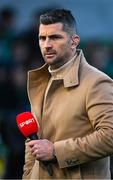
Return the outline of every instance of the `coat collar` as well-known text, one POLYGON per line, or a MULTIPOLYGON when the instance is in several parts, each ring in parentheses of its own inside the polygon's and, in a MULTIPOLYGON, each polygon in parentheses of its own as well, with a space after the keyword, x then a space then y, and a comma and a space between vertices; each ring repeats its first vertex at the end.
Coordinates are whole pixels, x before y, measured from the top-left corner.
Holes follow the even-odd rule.
MULTIPOLYGON (((82 50, 77 49, 77 55, 74 60, 73 66, 69 69, 68 73, 64 76, 63 80, 64 84, 64 87, 71 87, 75 86, 79 84, 79 77, 78 79, 79 68, 81 60, 82 58, 82 60, 85 59, 83 54, 82 50)), ((42 81, 40 81, 41 83, 46 81, 47 82, 50 78, 51 75, 48 70, 48 65, 46 64, 45 63, 42 67, 34 70, 29 71, 28 73, 29 81, 30 81, 29 83, 33 85, 34 83, 36 86, 36 82, 39 81, 40 78, 42 81)), ((58 79, 56 80, 60 80, 62 79, 58 79)))

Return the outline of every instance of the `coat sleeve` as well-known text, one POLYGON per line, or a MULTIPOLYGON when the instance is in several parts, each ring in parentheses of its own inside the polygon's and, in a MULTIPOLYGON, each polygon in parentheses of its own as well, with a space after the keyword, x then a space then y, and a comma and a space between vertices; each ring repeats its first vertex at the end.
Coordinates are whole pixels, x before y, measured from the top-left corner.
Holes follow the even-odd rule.
POLYGON ((113 82, 110 78, 105 75, 106 76, 101 76, 96 79, 91 81, 87 91, 86 94, 86 104, 84 104, 87 114, 87 118, 89 119, 89 123, 91 123, 93 132, 83 137, 72 138, 55 142, 54 144, 56 155, 60 168, 77 165, 102 158, 103 158, 112 154, 113 154, 113 82))

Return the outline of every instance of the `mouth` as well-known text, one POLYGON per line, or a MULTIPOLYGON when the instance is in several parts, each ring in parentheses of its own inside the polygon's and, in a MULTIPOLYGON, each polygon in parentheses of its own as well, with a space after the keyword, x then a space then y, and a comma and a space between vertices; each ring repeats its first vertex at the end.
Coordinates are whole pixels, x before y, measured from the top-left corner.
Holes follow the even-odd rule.
POLYGON ((44 57, 51 58, 55 56, 55 53, 48 53, 44 55, 46 56, 44 57))

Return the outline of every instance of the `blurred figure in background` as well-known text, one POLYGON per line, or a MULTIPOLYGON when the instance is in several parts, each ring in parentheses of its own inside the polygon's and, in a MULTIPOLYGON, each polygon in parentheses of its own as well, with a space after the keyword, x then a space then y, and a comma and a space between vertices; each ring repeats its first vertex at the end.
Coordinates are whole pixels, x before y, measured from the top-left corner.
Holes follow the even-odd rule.
POLYGON ((113 62, 110 55, 111 55, 110 52, 110 48, 106 46, 102 45, 104 46, 100 45, 96 45, 98 46, 94 49, 93 47, 93 51, 90 58, 90 61, 93 66, 96 67, 102 71, 106 73, 112 78, 113 78, 113 62))
MULTIPOLYGON (((25 94, 25 74, 24 75, 25 70, 23 68, 24 66, 23 59, 19 58, 21 59, 20 63, 16 62, 19 57, 19 53, 23 52, 22 56, 24 56, 25 51, 17 53, 17 48, 14 48, 15 39, 16 37, 16 33, 14 30, 14 22, 16 18, 14 10, 10 8, 4 8, 1 13, 0 16, 0 110, 1 120, 0 125, 1 125, 0 129, 1 129, 0 135, 1 133, 1 138, 7 150, 6 156, 5 159, 5 171, 3 175, 3 179, 20 179, 22 176, 23 171, 24 155, 24 138, 20 133, 17 127, 15 119, 17 113, 22 111, 26 109, 27 100, 24 99, 26 99, 25 94)), ((20 46, 22 50, 22 48, 24 47, 20 46)))
POLYGON ((95 41, 87 41, 89 42, 84 42, 86 43, 82 46, 83 50, 84 48, 85 54, 87 57, 89 63, 93 66, 104 72, 110 76, 112 79, 113 77, 113 58, 112 54, 113 50, 113 44, 107 42, 95 41))
POLYGON ((10 8, 4 8, 0 13, 0 64, 11 65, 12 57, 12 44, 14 40, 16 33, 14 29, 15 25, 14 27, 16 15, 14 9, 10 8))

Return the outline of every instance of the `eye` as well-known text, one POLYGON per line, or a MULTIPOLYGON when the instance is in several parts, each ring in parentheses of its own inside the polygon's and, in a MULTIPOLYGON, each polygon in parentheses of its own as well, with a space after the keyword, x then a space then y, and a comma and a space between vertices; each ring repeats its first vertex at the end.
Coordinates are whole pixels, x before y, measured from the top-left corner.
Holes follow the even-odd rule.
POLYGON ((59 39, 59 37, 58 36, 55 36, 51 37, 51 39, 59 39))
POLYGON ((53 35, 50 37, 53 41, 54 40, 62 39, 62 36, 60 35, 53 35))
POLYGON ((45 41, 46 39, 46 37, 44 36, 39 36, 39 40, 45 41))

